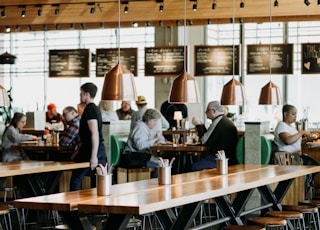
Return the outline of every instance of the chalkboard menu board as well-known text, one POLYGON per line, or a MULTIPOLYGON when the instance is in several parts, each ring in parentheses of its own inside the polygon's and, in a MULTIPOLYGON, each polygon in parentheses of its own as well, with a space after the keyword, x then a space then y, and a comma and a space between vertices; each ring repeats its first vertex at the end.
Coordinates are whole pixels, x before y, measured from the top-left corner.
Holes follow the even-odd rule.
POLYGON ((302 64, 301 68, 302 70, 302 74, 316 74, 320 73, 320 43, 306 43, 308 44, 303 44, 301 45, 302 55, 302 64))
MULTIPOLYGON (((169 47, 161 47, 145 48, 145 76, 154 76, 165 75, 163 76, 178 75, 184 71, 184 46, 171 46, 169 47)), ((187 46, 186 51, 187 53, 187 46)))
POLYGON ((90 67, 89 63, 90 63, 89 55, 90 55, 89 49, 71 49, 67 50, 49 50, 49 77, 89 77, 90 67))
MULTIPOLYGON (((247 45, 247 74, 270 74, 270 45, 247 45)), ((271 74, 293 74, 293 44, 271 44, 271 74)))
POLYGON ((239 46, 234 46, 234 53, 233 50, 233 46, 195 46, 195 76, 216 75, 239 75, 239 46), (234 56, 234 62, 232 61, 234 56), (233 67, 235 68, 233 72, 233 67))
MULTIPOLYGON (((105 73, 109 71, 115 66, 118 64, 119 59, 118 48, 111 48, 109 49, 96 49, 96 76, 99 77, 104 76, 105 73)), ((134 76, 137 76, 137 48, 121 48, 120 51, 120 63, 127 69, 132 72, 134 76)))

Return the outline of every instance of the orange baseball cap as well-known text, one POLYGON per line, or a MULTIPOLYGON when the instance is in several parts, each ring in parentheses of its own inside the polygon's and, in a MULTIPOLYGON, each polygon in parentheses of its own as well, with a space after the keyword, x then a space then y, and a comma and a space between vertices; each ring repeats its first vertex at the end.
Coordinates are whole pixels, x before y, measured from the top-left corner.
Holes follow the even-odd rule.
POLYGON ((50 103, 49 105, 48 103, 47 109, 50 110, 56 110, 57 107, 56 106, 54 103, 50 103))

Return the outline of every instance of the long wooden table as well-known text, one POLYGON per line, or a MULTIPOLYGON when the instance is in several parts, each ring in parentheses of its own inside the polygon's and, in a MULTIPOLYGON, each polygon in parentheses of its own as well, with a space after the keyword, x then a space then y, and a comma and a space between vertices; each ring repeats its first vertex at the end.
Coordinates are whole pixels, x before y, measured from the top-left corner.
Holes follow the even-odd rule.
POLYGON ((153 179, 122 184, 112 185, 112 191, 110 196, 97 196, 95 189, 64 193, 50 195, 16 200, 14 205, 18 208, 26 208, 47 210, 52 209, 60 211, 64 218, 72 229, 84 229, 78 216, 78 212, 108 213, 109 217, 105 225, 104 229, 124 229, 132 215, 140 215, 155 212, 165 229, 186 229, 190 227, 194 218, 197 214, 203 201, 208 199, 213 198, 219 209, 222 214, 222 218, 218 219, 214 224, 225 222, 232 224, 243 224, 241 217, 249 212, 244 210, 245 206, 254 190, 258 189, 264 202, 264 204, 256 208, 268 208, 274 210, 281 210, 281 202, 293 180, 297 177, 320 171, 320 166, 282 166, 272 165, 268 166, 258 165, 238 165, 229 167, 229 174, 225 175, 218 175, 215 169, 205 170, 198 172, 179 174, 172 177, 172 185, 159 186, 157 179, 153 179), (181 207, 179 214, 175 220, 171 220, 168 210, 175 207, 181 207), (269 184, 278 183, 277 187, 273 190, 270 189, 269 184), (229 199, 229 194, 237 194, 232 202, 229 199))
POLYGON ((188 154, 201 154, 207 151, 207 147, 203 145, 192 145, 178 144, 177 146, 173 146, 173 144, 156 144, 158 145, 151 146, 150 149, 151 151, 161 155, 161 153, 166 152, 168 152, 175 153, 178 158, 178 164, 179 162, 178 169, 178 173, 184 173, 189 171, 191 171, 187 169, 191 167, 191 163, 190 161, 189 163, 187 158, 188 154))
POLYGON ((59 144, 55 144, 49 143, 51 144, 43 143, 39 143, 36 141, 26 141, 19 144, 13 145, 12 145, 11 149, 21 149, 27 152, 31 152, 36 154, 35 158, 37 159, 42 157, 40 156, 43 155, 43 160, 60 160, 65 159, 66 155, 70 157, 70 156, 74 151, 73 147, 71 146, 60 146, 59 144))
POLYGON ((88 162, 79 163, 71 162, 65 162, 43 161, 18 161, 20 162, 0 163, 0 178, 5 178, 10 176, 14 176, 23 175, 25 176, 33 192, 33 195, 36 196, 53 193, 59 181, 59 179, 63 171, 82 168, 90 167, 88 162))

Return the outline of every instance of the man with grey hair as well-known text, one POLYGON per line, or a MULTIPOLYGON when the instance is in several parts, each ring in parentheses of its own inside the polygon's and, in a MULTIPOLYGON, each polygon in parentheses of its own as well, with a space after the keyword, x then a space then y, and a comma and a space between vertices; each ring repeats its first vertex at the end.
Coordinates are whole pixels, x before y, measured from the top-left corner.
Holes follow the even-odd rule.
POLYGON ((233 123, 224 115, 224 108, 219 101, 212 101, 208 103, 207 108, 205 112, 208 119, 212 120, 211 126, 207 129, 201 121, 197 118, 193 117, 192 122, 195 126, 198 132, 202 144, 208 147, 207 156, 196 162, 192 166, 192 171, 199 171, 205 169, 215 168, 216 166, 215 154, 220 150, 224 150, 226 156, 229 160, 229 165, 237 164, 236 155, 236 147, 238 140, 238 133, 237 129, 233 123))

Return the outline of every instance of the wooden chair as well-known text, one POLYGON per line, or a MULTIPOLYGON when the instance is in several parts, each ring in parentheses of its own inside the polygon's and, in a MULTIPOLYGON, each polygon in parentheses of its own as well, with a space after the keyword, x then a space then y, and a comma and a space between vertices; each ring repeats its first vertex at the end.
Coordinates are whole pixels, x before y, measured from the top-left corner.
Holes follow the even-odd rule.
POLYGON ((302 165, 303 163, 303 161, 301 157, 301 154, 297 152, 296 153, 286 152, 275 152, 274 155, 275 163, 281 165, 302 165))
POLYGON ((117 183, 123 183, 135 181, 139 180, 150 179, 151 177, 151 172, 155 170, 152 168, 126 168, 120 167, 118 166, 120 161, 120 155, 124 148, 126 143, 120 136, 116 135, 111 135, 111 164, 117 168, 116 175, 117 183))

